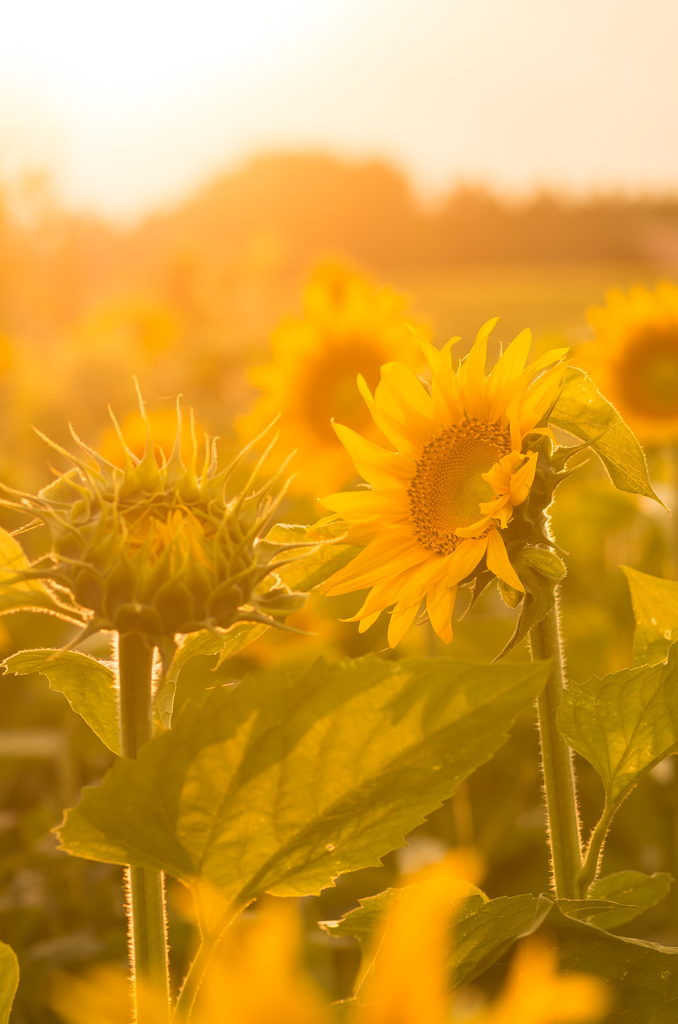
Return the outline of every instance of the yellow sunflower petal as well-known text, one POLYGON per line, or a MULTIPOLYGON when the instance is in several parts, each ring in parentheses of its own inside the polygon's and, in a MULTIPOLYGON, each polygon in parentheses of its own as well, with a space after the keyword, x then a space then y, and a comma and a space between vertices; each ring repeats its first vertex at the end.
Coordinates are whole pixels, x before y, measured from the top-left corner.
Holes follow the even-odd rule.
POLYGON ((458 588, 454 586, 450 588, 443 585, 430 589, 427 599, 427 609, 432 626, 437 635, 446 643, 451 643, 453 639, 452 617, 458 588))
MULTIPOLYGON (((361 619, 358 626, 359 633, 364 633, 374 624, 383 612, 381 610, 361 619)), ((352 620, 344 620, 348 622, 352 620)))
POLYGON ((433 403, 431 397, 426 391, 418 377, 404 365, 390 362, 381 368, 381 379, 375 391, 375 402, 378 408, 405 426, 409 437, 421 447, 435 430, 433 419, 433 403))
POLYGON ((350 428, 339 424, 333 424, 334 430, 351 457, 358 473, 373 486, 389 488, 399 484, 408 485, 412 475, 414 465, 399 454, 388 451, 362 437, 350 428))
POLYGON ((391 648, 395 648, 413 623, 418 611, 420 602, 406 606, 399 602, 392 613, 388 629, 388 643, 391 648))
POLYGON ((392 578, 412 566, 422 562, 430 555, 427 550, 412 542, 411 537, 401 541, 388 535, 379 538, 371 543, 345 567, 328 580, 326 586, 332 586, 325 593, 336 596, 372 586, 392 578))
POLYGON ((519 591, 524 593, 525 589, 510 561, 502 538, 498 529, 494 529, 489 535, 487 549, 486 561, 488 569, 510 586, 519 591))
POLYGON ((467 415, 474 418, 480 419, 484 418, 486 410, 485 389, 485 368, 487 353, 487 342, 489 334, 497 322, 498 318, 494 318, 486 323, 479 331, 471 351, 463 363, 457 376, 460 391, 464 396, 464 408, 467 415))
POLYGON ((444 583, 449 588, 460 582, 475 569, 485 553, 488 541, 487 537, 464 540, 454 552, 450 562, 449 571, 444 583))
POLYGON ((391 518, 402 516, 407 517, 409 508, 404 490, 383 490, 363 490, 352 492, 339 492, 320 499, 320 503, 325 507, 341 514, 342 518, 352 519, 356 518, 365 519, 384 516, 391 518))
POLYGON ((487 394, 488 406, 487 413, 489 421, 495 421, 504 412, 515 392, 516 382, 520 380, 531 345, 532 339, 531 332, 527 328, 517 336, 504 352, 488 377, 487 394))
POLYGON ((363 377, 359 375, 357 379, 358 388, 367 405, 374 422, 384 436, 402 453, 409 455, 416 453, 419 447, 409 428, 405 427, 403 423, 377 405, 363 377))

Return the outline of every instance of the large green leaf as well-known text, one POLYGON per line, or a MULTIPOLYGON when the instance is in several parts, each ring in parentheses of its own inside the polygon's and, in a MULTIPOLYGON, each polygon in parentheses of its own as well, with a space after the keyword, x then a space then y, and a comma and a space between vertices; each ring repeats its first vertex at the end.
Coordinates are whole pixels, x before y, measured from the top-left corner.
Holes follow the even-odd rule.
POLYGON ((66 601, 62 604, 55 599, 40 580, 34 579, 18 581, 17 575, 30 569, 30 564, 21 546, 16 539, 0 527, 0 615, 23 610, 29 610, 47 612, 64 619, 82 624, 77 609, 71 607, 66 601))
POLYGON ((674 1024, 678 1019, 678 947, 666 947, 649 942, 613 935, 593 925, 575 921, 562 915, 555 906, 544 924, 550 939, 556 939, 560 971, 577 971, 596 975, 608 983, 613 1001, 611 1011, 603 1019, 605 1024, 674 1024))
MULTIPOLYGON (((359 552, 360 548, 338 542, 333 538, 339 531, 336 523, 321 528, 276 524, 266 537, 266 541, 275 544, 301 544, 308 540, 308 550, 292 551, 292 561, 276 572, 278 579, 292 590, 307 592, 318 586, 346 564, 359 552)), ((239 623, 224 633, 211 632, 206 630, 187 635, 177 649, 168 668, 162 690, 157 698, 162 723, 168 728, 171 724, 176 686, 181 669, 195 656, 219 655, 219 664, 235 655, 266 632, 269 627, 259 623, 239 623)), ((290 557, 289 553, 280 553, 279 560, 290 557)), ((275 581, 272 576, 269 582, 272 586, 275 581)))
POLYGON ((10 946, 0 942, 0 1024, 8 1024, 11 1011, 19 980, 19 965, 15 954, 10 946))
POLYGON ((284 896, 317 893, 343 872, 378 864, 382 855, 404 843, 404 836, 452 793, 460 781, 493 755, 520 711, 531 704, 548 677, 549 663, 518 663, 489 666, 443 659, 414 658, 396 662, 371 657, 327 666, 322 660, 302 674, 273 670, 212 691, 201 708, 188 705, 172 730, 146 744, 136 761, 117 761, 99 789, 86 789, 79 807, 68 812, 60 835, 65 850, 95 860, 159 867, 190 884, 202 881, 219 888, 236 909, 265 891, 284 896))
MULTIPOLYGON (((468 983, 477 977, 503 955, 518 938, 534 933, 551 909, 552 903, 548 898, 523 895, 490 900, 481 892, 469 886, 470 896, 450 902, 450 917, 454 936, 448 964, 452 987, 457 987, 468 983)), ((389 889, 377 895, 360 900, 360 907, 347 913, 340 921, 319 923, 330 935, 355 937, 360 942, 363 952, 362 974, 369 966, 364 957, 370 952, 370 941, 383 919, 406 889, 389 889)))
POLYGON ((678 747, 678 643, 670 649, 667 663, 619 671, 602 679, 594 676, 585 683, 570 683, 564 694, 558 714, 559 728, 571 747, 591 763, 603 780, 608 806, 617 806, 641 775, 678 747))
POLYGON ((634 919, 640 912, 654 906, 667 896, 673 880, 671 875, 665 872, 659 872, 649 876, 637 871, 627 870, 599 879, 593 883, 589 891, 591 898, 601 900, 612 900, 619 904, 628 905, 629 909, 613 911, 596 915, 595 925, 606 929, 619 927, 634 919))
POLYGON ((550 424, 562 428, 582 441, 589 442, 604 464, 614 485, 620 490, 653 498, 659 501, 650 484, 645 457, 641 447, 633 434, 614 408, 599 392, 588 376, 579 368, 567 367, 564 386, 549 419, 550 424))
POLYGON ((2 664, 7 671, 19 675, 39 673, 47 677, 51 689, 63 692, 74 711, 80 714, 105 745, 116 754, 120 754, 120 746, 117 692, 114 673, 106 664, 80 652, 48 649, 39 649, 20 652, 7 658, 2 664))
POLYGON ((634 661, 635 665, 656 664, 665 658, 672 642, 678 641, 678 582, 661 579, 622 565, 620 567, 626 575, 630 589, 636 628, 634 638, 634 661))

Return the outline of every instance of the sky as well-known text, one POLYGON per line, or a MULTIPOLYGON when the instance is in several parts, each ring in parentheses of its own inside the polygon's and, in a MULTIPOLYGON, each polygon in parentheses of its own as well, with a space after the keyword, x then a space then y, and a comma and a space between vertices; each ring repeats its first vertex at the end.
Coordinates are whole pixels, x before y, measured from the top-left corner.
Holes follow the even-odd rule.
POLYGON ((126 221, 176 201, 211 178, 263 151, 322 150, 350 159, 385 158, 407 173, 421 196, 433 201, 457 182, 478 182, 505 193, 523 194, 539 187, 579 194, 594 191, 678 191, 678 2, 671 0, 161 0, 0 0, 0 176, 21 169, 47 169, 59 196, 71 207, 126 221))

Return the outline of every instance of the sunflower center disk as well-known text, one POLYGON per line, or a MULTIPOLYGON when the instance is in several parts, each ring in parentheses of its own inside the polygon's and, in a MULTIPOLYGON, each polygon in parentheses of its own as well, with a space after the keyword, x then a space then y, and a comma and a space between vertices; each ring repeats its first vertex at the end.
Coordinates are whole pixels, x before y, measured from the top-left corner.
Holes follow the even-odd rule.
POLYGON ((497 424, 467 418, 457 425, 447 428, 425 445, 416 466, 416 471, 408 491, 411 518, 417 538, 424 547, 441 555, 450 554, 463 540, 454 534, 457 529, 470 526, 483 517, 479 505, 495 497, 493 489, 482 477, 498 460, 511 451, 510 435, 508 429, 503 429, 497 424))

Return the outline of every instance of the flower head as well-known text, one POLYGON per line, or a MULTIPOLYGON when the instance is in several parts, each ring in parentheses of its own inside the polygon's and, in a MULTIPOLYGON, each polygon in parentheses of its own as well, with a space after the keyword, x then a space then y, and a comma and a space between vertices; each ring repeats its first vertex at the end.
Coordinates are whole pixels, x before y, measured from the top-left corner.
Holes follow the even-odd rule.
POLYGON ((395 646, 413 622, 424 597, 434 630, 446 643, 452 640, 451 620, 458 584, 474 577, 483 566, 517 592, 525 589, 508 556, 504 536, 522 546, 531 539, 533 525, 524 518, 517 524, 515 508, 529 506, 533 488, 539 493, 539 515, 551 499, 543 472, 537 468, 540 435, 551 433, 541 422, 558 397, 565 349, 554 350, 526 366, 532 336, 525 330, 504 352, 489 375, 485 375, 487 338, 496 320, 483 326, 470 353, 456 372, 451 357, 456 338, 439 351, 427 342, 421 342, 433 375, 430 388, 399 362, 384 365, 374 397, 362 377, 357 382, 376 424, 396 450, 385 450, 342 424, 334 427, 371 489, 334 494, 322 500, 324 505, 349 524, 348 542, 365 545, 364 550, 327 582, 325 591, 333 596, 371 587, 365 602, 354 618, 366 630, 384 610, 394 605, 388 632, 390 646, 395 646))
POLYGON ((182 460, 182 417, 178 402, 175 445, 169 460, 153 444, 150 425, 140 398, 141 413, 148 430, 143 458, 135 457, 120 434, 124 455, 123 468, 111 463, 72 434, 86 458, 70 454, 49 441, 73 466, 35 496, 11 491, 18 500, 2 502, 29 514, 47 528, 52 546, 49 554, 18 575, 21 579, 41 579, 54 589, 56 596, 72 595, 90 634, 100 629, 145 633, 155 638, 205 629, 226 629, 238 621, 257 621, 278 626, 290 612, 303 605, 304 595, 294 594, 278 582, 272 560, 292 544, 271 544, 260 537, 285 490, 274 497, 275 477, 259 490, 251 491, 256 469, 242 493, 228 498, 225 487, 244 452, 227 467, 219 471, 215 444, 206 436, 202 469, 197 469, 198 449, 194 433, 186 466, 182 460))
POLYGON ((345 484, 353 475, 350 460, 333 432, 330 421, 332 415, 356 429, 371 434, 370 417, 354 387, 358 372, 373 386, 378 382, 380 365, 393 356, 414 367, 421 366, 421 353, 405 318, 406 298, 385 287, 380 287, 339 263, 328 263, 316 270, 304 292, 304 318, 286 320, 272 338, 273 361, 252 371, 252 380, 262 393, 252 413, 241 420, 240 429, 246 437, 258 432, 279 412, 282 442, 298 450, 294 486, 299 491, 328 490, 345 484))
POLYGON ((595 341, 583 349, 578 361, 617 408, 624 419, 643 441, 661 443, 678 439, 678 287, 664 281, 652 292, 643 287, 634 287, 626 294, 616 289, 607 292, 607 306, 589 308, 587 317, 596 334, 595 341))

